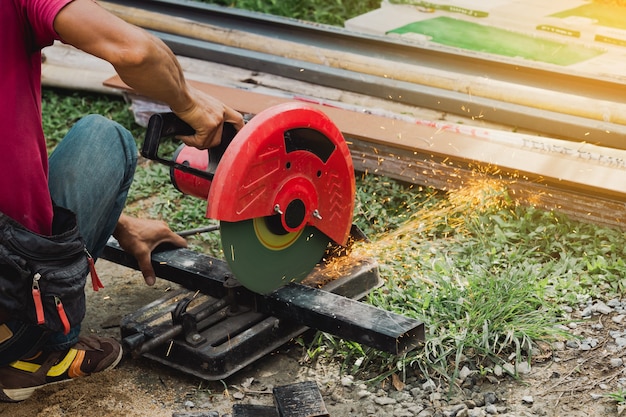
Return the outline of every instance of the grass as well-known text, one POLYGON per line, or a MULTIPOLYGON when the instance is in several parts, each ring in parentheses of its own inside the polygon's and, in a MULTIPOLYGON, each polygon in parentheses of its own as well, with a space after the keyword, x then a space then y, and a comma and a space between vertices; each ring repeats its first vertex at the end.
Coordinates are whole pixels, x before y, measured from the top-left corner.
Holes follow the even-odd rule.
POLYGON ((344 21, 350 18, 355 17, 377 8, 380 6, 380 0, 326 0, 324 1, 316 0, 202 0, 202 2, 233 7, 280 16, 332 25, 343 26, 344 21))
MULTIPOLYGON (((460 368, 466 365, 471 369, 494 369, 495 365, 501 365, 513 354, 515 364, 528 359, 533 346, 539 341, 551 341, 564 335, 556 325, 559 321, 559 303, 565 299, 553 300, 551 286, 559 284, 552 281, 551 264, 556 263, 550 255, 539 255, 535 236, 514 232, 523 230, 529 218, 537 216, 536 229, 555 220, 549 214, 514 205, 507 197, 506 184, 483 178, 443 198, 439 193, 429 194, 399 227, 374 236, 371 243, 353 249, 353 256, 376 257, 381 264, 381 273, 388 284, 370 295, 369 302, 388 310, 419 319, 427 324, 427 339, 424 347, 401 358, 380 355, 349 343, 337 350, 351 373, 362 370, 377 379, 402 369, 410 369, 428 377, 443 377, 451 381, 460 368)), ((372 179, 359 185, 369 189, 372 179)))
POLYGON ((620 389, 620 390, 606 394, 605 393, 605 397, 610 399, 617 403, 617 405, 621 406, 625 406, 626 404, 626 390, 620 389))
MULTIPOLYGON (((422 320, 427 325, 427 339, 424 346, 400 357, 385 354, 354 343, 339 340, 319 332, 314 342, 306 347, 311 357, 322 354, 335 356, 347 372, 357 373, 377 381, 390 375, 442 378, 452 382, 459 369, 466 365, 484 375, 494 372, 496 366, 528 360, 533 346, 564 336, 556 325, 562 320, 560 305, 576 306, 590 299, 608 299, 623 296, 626 289, 626 237, 622 231, 572 221, 559 213, 518 206, 507 197, 507 182, 494 180, 478 175, 461 190, 446 193, 401 183, 374 175, 363 175, 358 177, 355 221, 373 242, 353 247, 352 257, 364 256, 377 258, 385 285, 369 295, 367 302, 382 308, 422 320)), ((168 170, 160 165, 143 162, 138 169, 129 198, 129 210, 148 216, 164 219, 176 230, 196 227, 209 221, 204 218, 205 201, 181 196, 170 186, 168 170)), ((144 130, 134 124, 127 104, 117 97, 44 89, 44 128, 51 150, 73 123, 87 113, 100 113, 116 120, 131 130, 140 143, 144 130)), ((202 239, 194 238, 191 243, 211 254, 221 253, 215 234, 202 239)), ((272 8, 302 3, 253 2, 271 12, 272 8)), ((347 2, 328 1, 328 7, 346 7, 347 2)))
POLYGON ((132 114, 128 110, 128 106, 118 97, 109 96, 98 94, 90 94, 83 92, 75 92, 51 89, 42 89, 42 114, 49 152, 53 149, 73 125, 77 121, 83 116, 92 113, 97 113, 115 120, 132 131, 138 139, 142 134, 142 130, 134 123, 132 114))

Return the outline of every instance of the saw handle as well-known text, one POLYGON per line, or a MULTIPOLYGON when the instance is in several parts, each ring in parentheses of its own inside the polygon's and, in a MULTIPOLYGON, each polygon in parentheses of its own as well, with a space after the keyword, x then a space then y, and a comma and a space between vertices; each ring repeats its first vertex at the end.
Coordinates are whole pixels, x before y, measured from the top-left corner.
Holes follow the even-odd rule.
POLYGON ((156 113, 151 116, 149 120, 145 138, 141 151, 141 155, 149 159, 156 161, 184 172, 204 179, 213 180, 214 174, 218 164, 226 149, 237 133, 237 129, 231 123, 224 123, 221 141, 219 145, 208 150, 209 156, 209 165, 207 171, 197 169, 190 166, 178 163, 175 160, 162 158, 158 153, 161 139, 180 135, 185 136, 194 134, 195 130, 189 125, 173 113, 156 113))
POLYGON ((155 113, 150 117, 145 138, 141 152, 144 157, 161 162, 158 152, 161 138, 170 137, 178 135, 191 135, 195 134, 195 130, 189 125, 173 113, 155 113))

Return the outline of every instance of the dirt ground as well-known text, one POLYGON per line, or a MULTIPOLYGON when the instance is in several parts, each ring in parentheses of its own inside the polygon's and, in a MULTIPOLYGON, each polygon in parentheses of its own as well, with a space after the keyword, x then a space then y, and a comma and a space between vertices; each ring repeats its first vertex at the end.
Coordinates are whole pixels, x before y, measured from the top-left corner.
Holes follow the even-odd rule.
MULTIPOLYGON (((56 417, 64 416, 133 417, 169 417, 179 412, 219 411, 219 416, 231 415, 234 402, 269 405, 273 403, 272 387, 291 384, 295 382, 315 380, 321 388, 330 415, 334 417, 362 416, 354 405, 358 400, 354 396, 333 394, 330 381, 338 381, 341 377, 338 364, 303 364, 303 350, 297 344, 288 344, 277 352, 262 359, 224 381, 207 382, 145 359, 125 358, 115 370, 70 382, 47 387, 39 390, 28 400, 18 404, 0 404, 0 414, 15 417, 37 416, 56 417)), ((607 333, 620 327, 606 316, 596 316, 576 327, 576 332, 585 337, 595 337, 599 343, 589 351, 566 349, 559 351, 547 350, 537 357, 530 374, 524 375, 522 382, 502 379, 481 385, 481 390, 497 392, 507 416, 619 416, 615 402, 602 395, 617 390, 624 377, 624 366, 610 368, 608 359, 621 356, 611 345, 612 339, 607 333), (599 321, 603 324, 603 329, 597 330, 599 321)), ((106 289, 95 293, 88 287, 88 310, 83 332, 119 337, 119 323, 121 318, 161 296, 172 284, 161 279, 154 287, 145 287, 140 273, 101 259, 96 266, 106 289)), ((449 403, 462 402, 463 398, 453 399, 449 403)))

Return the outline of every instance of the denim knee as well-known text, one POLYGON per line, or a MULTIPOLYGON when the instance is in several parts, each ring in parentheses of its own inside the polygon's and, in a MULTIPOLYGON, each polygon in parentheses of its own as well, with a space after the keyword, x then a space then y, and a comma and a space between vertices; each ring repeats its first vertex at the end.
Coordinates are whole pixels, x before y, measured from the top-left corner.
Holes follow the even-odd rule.
POLYGON ((137 161, 137 146, 134 138, 130 131, 118 123, 99 114, 91 114, 82 118, 76 123, 72 129, 87 129, 93 132, 92 137, 105 138, 119 138, 126 155, 128 162, 134 167, 137 161))
POLYGON ((112 232, 123 209, 129 188, 132 182, 138 158, 136 143, 131 133, 116 122, 99 115, 89 115, 77 122, 59 144, 49 159, 49 187, 52 198, 55 203, 76 212, 80 230, 92 255, 97 258, 112 232))

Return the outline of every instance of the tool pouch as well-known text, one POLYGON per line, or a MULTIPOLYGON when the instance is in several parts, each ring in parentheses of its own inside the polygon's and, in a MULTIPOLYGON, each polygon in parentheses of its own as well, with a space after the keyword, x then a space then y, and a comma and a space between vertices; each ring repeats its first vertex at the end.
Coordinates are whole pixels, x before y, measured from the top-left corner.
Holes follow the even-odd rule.
POLYGON ((0 307, 7 311, 12 317, 25 322, 41 326, 50 331, 68 333, 71 328, 81 323, 84 317, 86 308, 84 287, 87 274, 91 272, 94 290, 103 287, 95 273, 94 262, 78 230, 75 214, 69 210, 55 206, 53 224, 51 236, 38 235, 0 212, 0 307))

